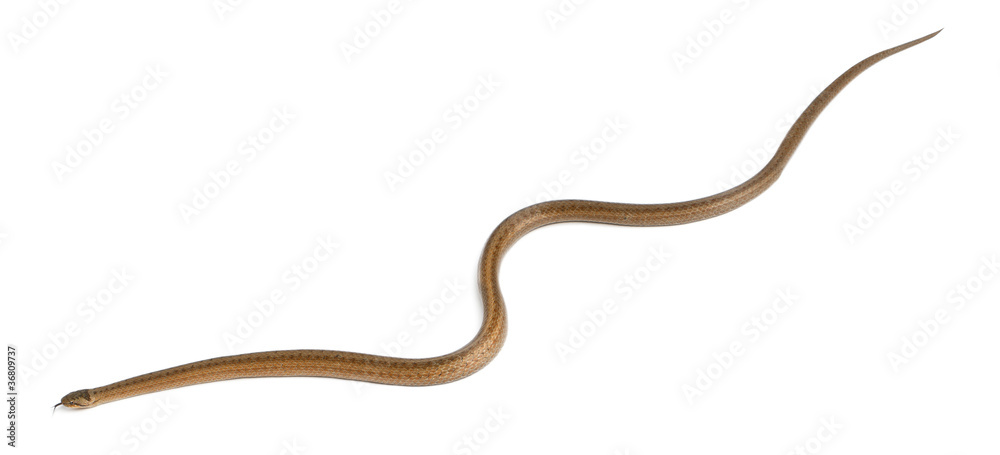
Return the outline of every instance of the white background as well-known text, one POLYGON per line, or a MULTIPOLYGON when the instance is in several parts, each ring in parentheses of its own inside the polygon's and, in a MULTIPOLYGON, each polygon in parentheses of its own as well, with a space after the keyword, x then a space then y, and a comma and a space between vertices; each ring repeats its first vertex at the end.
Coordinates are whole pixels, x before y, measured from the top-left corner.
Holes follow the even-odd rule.
POLYGON ((998 284, 977 278, 981 262, 1000 252, 997 206, 997 6, 991 2, 928 2, 893 18, 902 1, 584 2, 553 27, 549 14, 558 2, 403 1, 401 11, 348 60, 343 51, 386 2, 291 5, 248 1, 221 15, 210 0, 144 7, 135 2, 67 3, 50 18, 34 0, 2 3, 0 274, 4 341, 19 345, 22 367, 18 442, 25 453, 493 453, 787 453, 798 446, 827 453, 996 453, 998 284), (561 197, 649 203, 687 200, 715 193, 741 165, 753 166, 750 150, 777 139, 815 92, 869 54, 945 27, 937 38, 876 65, 850 85, 819 118, 776 186, 732 214, 692 225, 658 228, 558 224, 528 235, 508 254, 501 278, 511 324, 507 343, 494 363, 458 383, 426 388, 364 386, 333 379, 299 378, 240 380, 172 390, 81 411, 49 409, 65 393, 204 358, 271 349, 326 348, 385 354, 382 345, 404 332, 415 340, 401 354, 414 358, 448 353, 470 340, 482 319, 474 272, 483 243, 496 224, 547 189, 561 197), (230 349, 224 339, 273 289, 290 290, 282 275, 314 254, 317 237, 329 236, 341 246, 243 342, 230 349), (448 137, 403 183, 390 190, 384 176, 437 127, 448 137), (608 298, 620 306, 573 354, 561 357, 556 349, 608 298), (180 213, 231 159, 243 170, 200 213, 187 219, 180 213), (267 125, 277 108, 295 117, 252 161, 238 151, 241 142, 267 125), (115 125, 82 161, 60 177, 53 168, 106 117, 115 125), (571 155, 597 138, 615 118, 628 127, 583 171, 571 155), (796 302, 755 341, 744 328, 788 288, 796 302), (93 316, 79 308, 123 268, 134 279, 93 316), (423 331, 410 322, 441 293, 450 279, 464 288, 423 331), (474 93, 481 77, 500 84, 457 128, 447 113, 474 93), (956 137, 917 178, 906 171, 949 128, 956 137), (915 333, 924 347, 896 369, 890 359, 915 333), (845 223, 856 223, 861 209, 879 215, 861 235, 847 236, 845 223), (683 391, 709 368, 717 379, 691 401, 683 391), (680 69, 674 58, 700 36, 708 46, 680 69), (629 299, 615 289, 628 273, 647 278, 629 299), (660 247, 671 255, 665 266, 647 275, 640 269, 660 247), (957 285, 982 287, 962 308, 949 301, 957 285), (713 365, 733 341, 745 348, 723 371, 713 365), (950 321, 923 337, 919 327, 940 309, 950 321), (116 100, 134 90, 142 99, 125 119, 116 100), (148 67, 167 73, 152 91, 140 88, 148 67), (889 204, 877 200, 897 179, 905 190, 889 204), (564 170, 573 181, 555 190, 551 183, 564 170), (21 19, 45 23, 34 34, 21 19), (496 425, 490 411, 508 416, 496 425))

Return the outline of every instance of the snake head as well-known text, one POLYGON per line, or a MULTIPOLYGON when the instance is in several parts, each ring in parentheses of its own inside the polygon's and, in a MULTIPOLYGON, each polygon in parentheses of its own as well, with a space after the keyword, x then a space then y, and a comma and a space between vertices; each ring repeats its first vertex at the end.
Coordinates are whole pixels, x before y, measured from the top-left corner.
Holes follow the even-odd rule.
POLYGON ((62 397, 60 404, 68 408, 85 408, 93 406, 97 404, 97 401, 92 396, 89 389, 84 389, 82 390, 74 391, 62 397))

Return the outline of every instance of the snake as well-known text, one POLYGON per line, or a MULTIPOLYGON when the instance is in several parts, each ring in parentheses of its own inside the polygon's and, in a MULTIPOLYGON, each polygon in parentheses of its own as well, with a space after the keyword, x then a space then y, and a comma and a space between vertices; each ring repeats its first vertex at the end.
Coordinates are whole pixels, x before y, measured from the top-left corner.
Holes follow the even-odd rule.
POLYGON ((468 377, 482 369, 497 356, 506 338, 508 327, 506 309, 500 288, 499 275, 502 258, 521 237, 538 228, 556 223, 579 222, 632 226, 665 226, 691 223, 719 216, 742 206, 768 189, 778 178, 810 127, 833 98, 861 73, 881 60, 930 39, 939 31, 872 55, 851 67, 820 92, 791 126, 771 159, 755 174, 741 184, 713 195, 683 202, 650 204, 619 203, 584 200, 552 200, 528 206, 510 215, 497 226, 486 242, 478 263, 478 285, 484 310, 482 325, 472 340, 454 352, 430 358, 404 358, 331 350, 285 350, 250 353, 207 359, 141 375, 99 387, 79 390, 66 394, 55 407, 88 408, 140 395, 203 383, 241 378, 276 377, 324 377, 400 386, 427 386, 447 383, 468 377))

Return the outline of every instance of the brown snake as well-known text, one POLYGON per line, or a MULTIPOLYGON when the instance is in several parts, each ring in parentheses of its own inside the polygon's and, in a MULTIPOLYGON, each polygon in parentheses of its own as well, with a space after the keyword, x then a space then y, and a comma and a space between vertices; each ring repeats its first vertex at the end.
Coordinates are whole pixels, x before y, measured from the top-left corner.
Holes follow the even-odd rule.
POLYGON ((295 350, 262 352, 214 358, 153 372, 100 387, 75 391, 64 396, 59 404, 72 408, 87 408, 139 395, 190 385, 238 378, 296 376, 328 377, 395 385, 422 386, 447 383, 464 378, 480 370, 497 355, 506 338, 507 322, 505 307, 499 286, 499 268, 503 256, 520 237, 540 227, 560 222, 584 222, 636 226, 663 226, 689 223, 714 217, 731 211, 755 198, 775 182, 806 133, 821 112, 846 85, 866 69, 885 58, 929 39, 941 31, 877 53, 853 66, 834 81, 811 102, 790 129, 773 157, 760 171, 745 182, 729 190, 710 196, 685 202, 657 204, 632 204, 577 200, 556 200, 532 205, 516 212, 499 224, 487 241, 479 263, 479 285, 484 307, 484 318, 479 332, 468 344, 454 352, 437 357, 420 359, 399 358, 329 350, 295 350))

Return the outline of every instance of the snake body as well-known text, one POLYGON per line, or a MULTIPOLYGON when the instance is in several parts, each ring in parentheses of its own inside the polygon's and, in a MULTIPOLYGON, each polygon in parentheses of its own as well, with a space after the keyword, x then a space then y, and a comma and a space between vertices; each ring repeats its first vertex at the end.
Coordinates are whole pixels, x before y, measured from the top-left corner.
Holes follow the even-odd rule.
POLYGON ((787 133, 775 154, 761 170, 745 182, 729 190, 703 198, 684 202, 656 204, 636 204, 575 200, 557 200, 531 205, 512 214, 497 226, 486 242, 479 264, 478 280, 484 309, 482 327, 470 342, 455 352, 431 358, 411 359, 329 350, 292 350, 261 352, 215 358, 182 365, 138 376, 100 387, 71 392, 62 398, 60 404, 72 408, 87 408, 139 395, 196 384, 239 378, 296 376, 327 377, 394 385, 423 386, 447 383, 464 378, 480 370, 496 356, 504 343, 507 331, 507 315, 499 284, 499 271, 502 258, 518 239, 539 227, 562 222, 583 222, 635 226, 663 226, 690 223, 718 216, 742 206, 762 193, 776 181, 806 133, 821 112, 846 85, 866 69, 883 59, 932 38, 934 33, 872 55, 847 70, 820 93, 803 112, 787 133))

